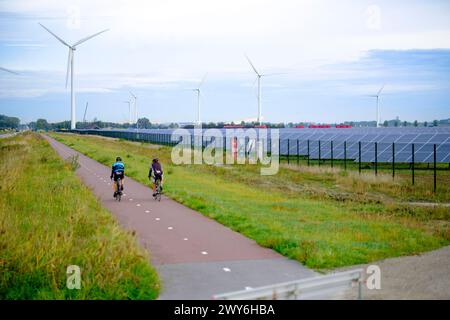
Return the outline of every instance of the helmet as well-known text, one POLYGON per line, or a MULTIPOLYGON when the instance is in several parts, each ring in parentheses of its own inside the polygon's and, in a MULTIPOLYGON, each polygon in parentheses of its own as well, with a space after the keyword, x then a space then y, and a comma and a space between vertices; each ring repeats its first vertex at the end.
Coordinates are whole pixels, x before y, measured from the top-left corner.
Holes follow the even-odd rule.
POLYGON ((156 162, 160 161, 159 160, 158 158, 155 158, 151 161, 156 162))
POLYGON ((121 157, 117 157, 116 160, 117 162, 122 161, 121 157))

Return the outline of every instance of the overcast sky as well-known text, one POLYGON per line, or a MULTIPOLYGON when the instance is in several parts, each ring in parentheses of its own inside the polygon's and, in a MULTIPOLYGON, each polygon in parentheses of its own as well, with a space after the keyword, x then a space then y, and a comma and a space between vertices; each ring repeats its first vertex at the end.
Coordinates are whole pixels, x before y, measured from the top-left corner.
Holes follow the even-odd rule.
POLYGON ((130 98, 129 89, 138 94, 139 114, 155 122, 192 121, 196 119, 196 98, 191 89, 208 73, 203 86, 202 121, 232 121, 255 118, 257 111, 255 75, 245 58, 246 52, 260 73, 286 73, 262 78, 262 110, 264 120, 273 122, 308 121, 335 123, 347 120, 375 120, 375 101, 366 95, 375 94, 384 82, 386 86, 381 101, 381 121, 398 117, 407 121, 450 118, 450 1, 400 0, 390 1, 340 0, 226 0, 112 1, 0 0, 0 66, 17 71, 21 75, 14 75, 0 71, 0 113, 20 117, 24 123, 41 117, 53 121, 70 120, 70 91, 64 88, 68 49, 37 24, 42 23, 70 44, 106 28, 111 30, 80 45, 75 52, 75 86, 77 93, 77 118, 82 120, 85 103, 89 102, 87 118, 122 122, 128 119, 128 105, 123 102, 130 98))

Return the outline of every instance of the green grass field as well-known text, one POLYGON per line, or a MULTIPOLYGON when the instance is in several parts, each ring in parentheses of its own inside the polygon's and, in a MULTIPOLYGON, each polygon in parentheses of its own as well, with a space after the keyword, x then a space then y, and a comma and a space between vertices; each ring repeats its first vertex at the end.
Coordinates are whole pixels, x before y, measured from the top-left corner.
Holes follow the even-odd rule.
POLYGON ((261 245, 271 248, 312 268, 321 269, 338 267, 364 263, 390 257, 415 254, 450 244, 450 210, 444 207, 424 208, 403 204, 405 200, 418 199, 422 196, 407 184, 382 175, 375 179, 369 174, 360 175, 353 173, 314 167, 281 167, 279 173, 273 176, 259 176, 259 166, 251 165, 217 166, 199 165, 175 165, 171 164, 169 147, 91 136, 51 133, 58 140, 108 166, 113 162, 116 156, 121 156, 126 164, 126 174, 143 183, 148 183, 147 177, 149 162, 155 156, 159 157, 164 165, 166 179, 165 192, 174 199, 257 241, 261 245))
POLYGON ((2 168, 2 180, 0 186, 0 299, 155 299, 159 292, 159 279, 154 269, 149 265, 147 253, 138 247, 136 240, 131 234, 121 229, 110 213, 103 208, 89 190, 85 187, 74 173, 72 164, 63 162, 46 141, 37 134, 24 134, 11 138, 0 139, 0 161, 2 168), (81 290, 69 290, 66 286, 67 277, 66 268, 70 265, 78 265, 81 269, 81 290))

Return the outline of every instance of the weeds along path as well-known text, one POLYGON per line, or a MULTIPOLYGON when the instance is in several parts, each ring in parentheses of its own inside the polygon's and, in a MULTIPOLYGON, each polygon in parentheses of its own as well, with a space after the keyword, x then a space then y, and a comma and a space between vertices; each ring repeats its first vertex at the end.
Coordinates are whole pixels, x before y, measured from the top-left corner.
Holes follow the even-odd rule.
POLYGON ((78 156, 79 167, 77 173, 85 184, 89 187, 105 207, 109 209, 123 227, 134 232, 142 246, 151 252, 152 262, 156 267, 162 281, 162 292, 159 299, 209 299, 215 294, 244 289, 248 287, 254 287, 315 276, 316 273, 297 262, 286 258, 271 250, 261 247, 257 243, 201 214, 165 197, 159 203, 153 200, 150 188, 129 178, 125 178, 125 190, 121 202, 116 202, 113 198, 113 187, 109 178, 111 169, 49 137, 45 137, 62 158, 66 159, 73 156, 78 156))
POLYGON ((63 162, 46 141, 35 133, 28 132, 6 139, 0 139, 0 161, 3 171, 0 201, 0 300, 86 300, 157 299, 159 292, 159 281, 155 268, 148 263, 149 258, 145 251, 137 245, 135 237, 122 229, 108 211, 102 207, 88 188, 81 183, 69 164, 63 162), (67 271, 71 265, 78 266, 80 271, 80 290, 69 288, 67 282, 74 284, 68 277, 67 271))

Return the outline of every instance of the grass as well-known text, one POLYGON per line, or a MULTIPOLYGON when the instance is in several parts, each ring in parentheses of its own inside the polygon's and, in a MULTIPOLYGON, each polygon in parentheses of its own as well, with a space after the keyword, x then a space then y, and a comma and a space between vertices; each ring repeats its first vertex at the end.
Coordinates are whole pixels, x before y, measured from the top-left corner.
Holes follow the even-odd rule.
POLYGON ((166 179, 165 192, 174 199, 257 241, 261 245, 271 248, 312 268, 323 269, 365 263, 385 258, 419 253, 450 244, 450 210, 444 207, 417 207, 402 203, 407 199, 417 199, 417 195, 400 181, 394 181, 382 176, 378 179, 365 175, 313 167, 282 166, 276 176, 260 176, 258 166, 252 165, 215 166, 211 165, 175 165, 170 162, 170 147, 159 146, 100 137, 65 134, 51 134, 60 141, 109 166, 117 155, 123 157, 126 167, 126 174, 143 183, 148 183, 147 174, 150 160, 155 156, 160 158, 164 166, 166 179))
POLYGON ((329 161, 322 160, 320 166, 318 160, 311 160, 309 167, 306 159, 300 159, 297 161, 296 157, 291 157, 289 165, 285 157, 282 161, 283 165, 295 170, 296 168, 306 172, 321 173, 319 177, 330 173, 338 180, 342 182, 354 182, 361 185, 366 191, 383 193, 386 196, 392 197, 398 200, 407 201, 440 202, 450 202, 450 168, 448 164, 437 164, 437 189, 435 193, 434 188, 434 181, 432 163, 429 169, 426 164, 415 164, 415 184, 412 186, 412 172, 409 164, 396 164, 395 173, 395 180, 392 176, 392 164, 388 163, 383 163, 378 165, 378 174, 376 177, 374 164, 368 163, 363 163, 360 175, 358 171, 358 163, 351 161, 347 161, 347 170, 344 170, 344 162, 336 160, 332 169, 329 161), (341 179, 347 176, 352 179, 341 179))
POLYGON ((103 208, 88 189, 81 182, 73 172, 77 166, 76 158, 64 163, 45 140, 36 134, 23 134, 15 137, 0 140, 0 162, 2 166, 2 180, 0 186, 0 299, 155 299, 159 292, 159 280, 155 271, 149 264, 146 252, 139 247, 133 235, 121 229, 108 211, 103 208), (70 265, 78 265, 81 269, 81 290, 69 290, 66 286, 67 277, 66 268, 70 265))

